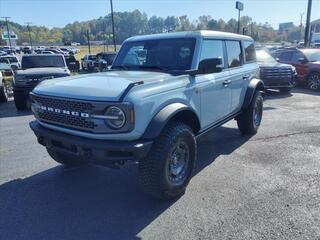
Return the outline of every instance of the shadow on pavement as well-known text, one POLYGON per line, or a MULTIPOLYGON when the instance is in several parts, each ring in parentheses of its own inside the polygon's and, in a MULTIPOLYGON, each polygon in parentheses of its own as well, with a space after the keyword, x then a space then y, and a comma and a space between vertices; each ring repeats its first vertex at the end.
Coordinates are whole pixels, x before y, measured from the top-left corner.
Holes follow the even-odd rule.
POLYGON ((291 97, 294 95, 290 92, 289 93, 285 93, 275 90, 267 90, 265 93, 265 100, 278 99, 286 98, 291 97))
POLYGON ((296 87, 298 88, 294 88, 292 92, 293 94, 296 93, 306 94, 308 95, 319 96, 320 98, 320 91, 314 91, 304 88, 296 87))
POLYGON ((16 117, 21 116, 25 116, 30 115, 32 114, 31 110, 22 111, 18 111, 15 106, 13 98, 12 100, 11 98, 8 102, 4 103, 0 103, 0 118, 16 117))
MULTIPOLYGON (((8 182, 0 186, 0 229, 1 239, 31 239, 35 240, 43 239, 140 239, 136 236, 152 222, 172 205, 176 202, 162 202, 151 199, 139 189, 137 177, 138 173, 136 165, 129 165, 118 171, 96 166, 87 166, 79 168, 67 169, 60 166, 49 169, 33 176, 8 182)), ((228 155, 245 143, 250 137, 241 136, 237 129, 221 127, 199 139, 199 152, 198 161, 194 176, 207 166, 213 163, 219 155, 228 155)))

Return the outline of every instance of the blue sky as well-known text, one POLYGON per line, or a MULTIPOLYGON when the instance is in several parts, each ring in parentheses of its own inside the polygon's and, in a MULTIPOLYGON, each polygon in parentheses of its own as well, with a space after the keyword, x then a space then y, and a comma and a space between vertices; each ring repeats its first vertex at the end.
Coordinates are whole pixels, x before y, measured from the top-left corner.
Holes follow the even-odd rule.
MULTIPOLYGON (((22 24, 26 22, 31 22, 35 25, 43 25, 49 27, 62 27, 69 23, 97 18, 105 15, 110 12, 109 0, 0 0, 0 16, 10 16, 12 21, 22 24)), ((184 15, 188 15, 191 20, 195 20, 199 15, 210 15, 217 19, 222 18, 225 20, 238 16, 235 9, 235 0, 113 0, 114 4, 114 11, 130 11, 136 9, 146 13, 149 17, 155 15, 164 17, 170 15, 179 16, 184 15)), ((257 22, 263 23, 268 22, 273 26, 277 28, 279 23, 283 22, 292 21, 298 25, 300 21, 300 13, 305 13, 304 18, 304 22, 306 17, 307 4, 307 0, 241 0, 245 5, 244 15, 250 16, 257 22)), ((320 0, 313 0, 312 20, 320 18, 320 0)))

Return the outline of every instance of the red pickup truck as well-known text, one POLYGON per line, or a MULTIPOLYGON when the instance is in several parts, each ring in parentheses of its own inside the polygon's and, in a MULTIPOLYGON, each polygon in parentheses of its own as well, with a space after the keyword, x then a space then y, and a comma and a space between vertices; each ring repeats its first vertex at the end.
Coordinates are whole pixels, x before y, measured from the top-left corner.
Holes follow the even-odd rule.
POLYGON ((314 90, 320 90, 320 49, 306 49, 288 48, 284 48, 276 51, 273 55, 279 62, 294 65, 298 74, 298 78, 297 81, 306 85, 309 89, 314 90))

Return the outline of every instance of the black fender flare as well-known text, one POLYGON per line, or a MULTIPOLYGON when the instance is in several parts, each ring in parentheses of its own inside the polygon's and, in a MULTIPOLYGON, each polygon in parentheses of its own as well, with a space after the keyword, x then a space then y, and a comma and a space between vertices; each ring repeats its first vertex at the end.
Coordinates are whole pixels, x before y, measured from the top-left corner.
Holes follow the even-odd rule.
POLYGON ((255 78, 253 78, 250 82, 247 89, 244 101, 243 106, 242 108, 244 109, 248 108, 253 98, 256 91, 264 91, 265 89, 263 81, 259 79, 255 78))
POLYGON ((174 103, 167 105, 160 110, 153 118, 146 129, 142 137, 142 139, 153 139, 159 136, 161 132, 168 122, 180 113, 187 111, 197 118, 196 129, 200 131, 200 122, 195 111, 185 104, 181 103, 174 103))

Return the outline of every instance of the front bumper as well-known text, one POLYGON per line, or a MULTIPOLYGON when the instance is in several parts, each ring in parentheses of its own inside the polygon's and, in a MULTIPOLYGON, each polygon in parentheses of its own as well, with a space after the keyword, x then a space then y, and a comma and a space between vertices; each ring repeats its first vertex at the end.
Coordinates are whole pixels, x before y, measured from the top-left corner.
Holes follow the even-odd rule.
POLYGON ((145 158, 150 150, 153 142, 151 141, 138 140, 134 141, 119 141, 101 140, 89 139, 71 135, 50 130, 40 125, 38 121, 32 121, 29 125, 35 134, 40 144, 55 151, 74 156, 89 163, 101 165, 107 165, 125 161, 138 161, 145 158))
POLYGON ((291 78, 293 79, 280 79, 282 78, 274 79, 264 79, 262 78, 263 81, 266 89, 273 88, 281 88, 283 87, 288 88, 289 87, 293 88, 296 84, 297 79, 297 75, 295 75, 291 78))

